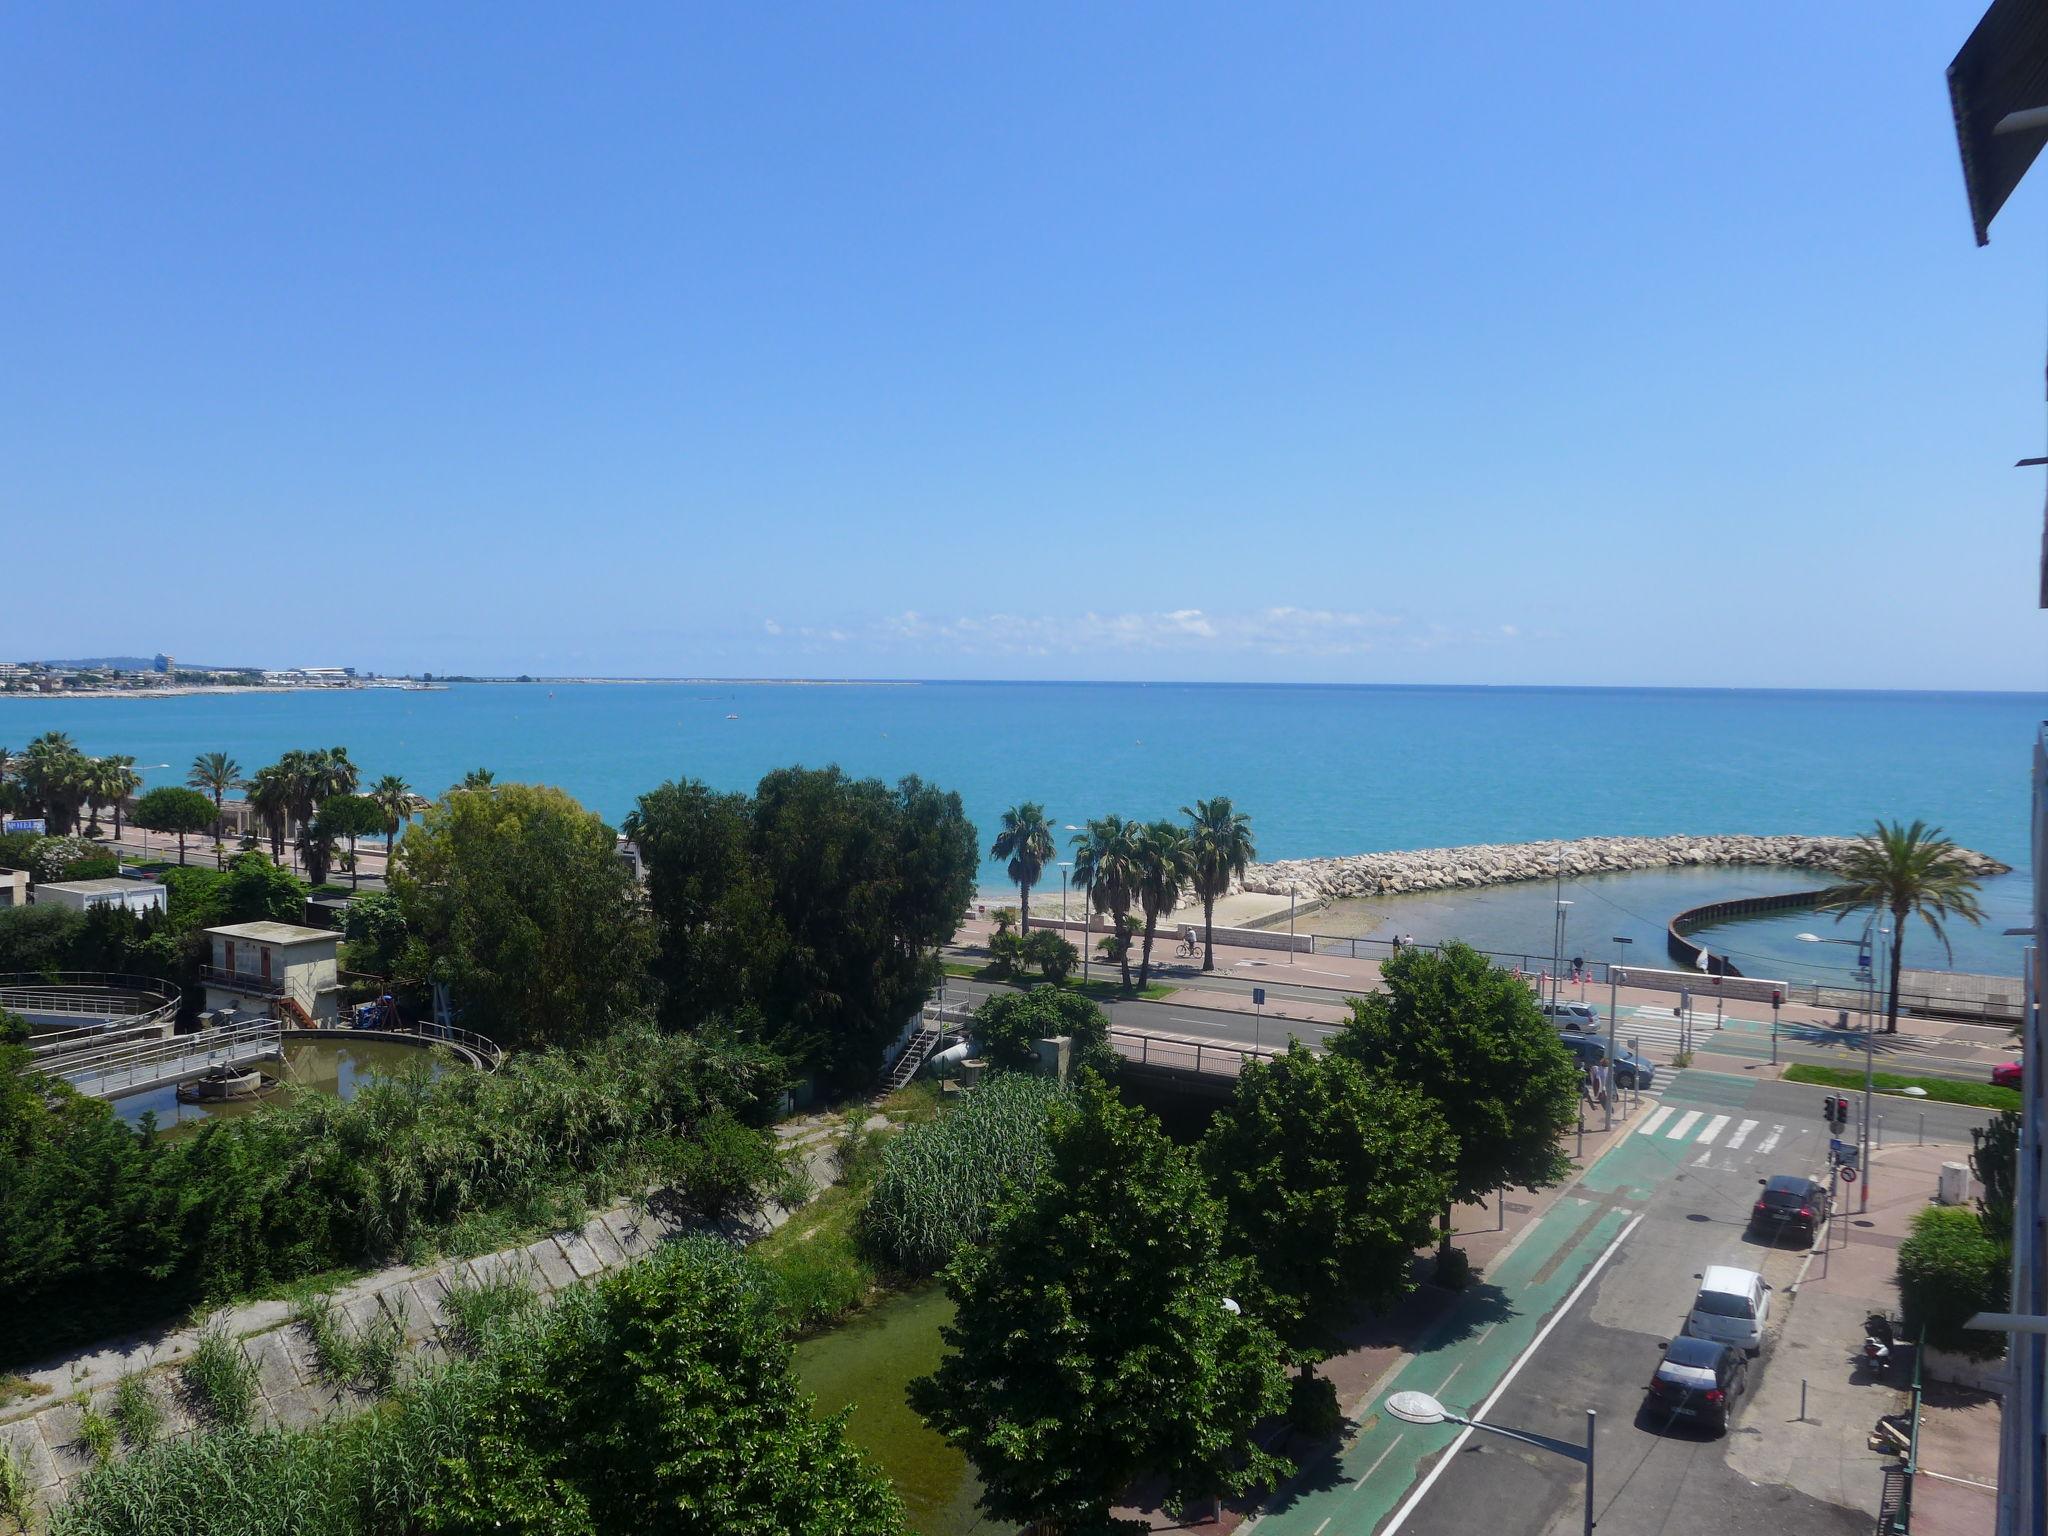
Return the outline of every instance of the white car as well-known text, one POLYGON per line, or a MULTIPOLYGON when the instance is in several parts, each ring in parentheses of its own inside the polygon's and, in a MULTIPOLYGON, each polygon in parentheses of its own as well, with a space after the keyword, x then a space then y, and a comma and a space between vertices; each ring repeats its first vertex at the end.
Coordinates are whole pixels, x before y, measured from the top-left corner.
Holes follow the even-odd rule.
POLYGON ((1702 1273, 1700 1286, 1684 1329, 1688 1336, 1736 1345, 1754 1355, 1761 1350, 1769 1314, 1771 1286, 1757 1272, 1728 1266, 1710 1266, 1702 1273))
POLYGON ((1539 1011, 1559 1029, 1587 1033, 1599 1033, 1603 1028, 1598 1011, 1589 1003, 1561 1001, 1554 1002, 1546 1001, 1539 1002, 1539 1011))

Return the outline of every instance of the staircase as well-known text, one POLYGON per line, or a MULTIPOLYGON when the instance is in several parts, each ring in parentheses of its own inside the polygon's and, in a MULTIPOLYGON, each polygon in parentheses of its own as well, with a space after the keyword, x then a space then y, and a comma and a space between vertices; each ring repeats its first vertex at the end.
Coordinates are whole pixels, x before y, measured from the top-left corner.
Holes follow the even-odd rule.
POLYGON ((885 1089, 892 1092, 907 1086, 915 1077, 940 1040, 940 1030, 926 1025, 919 1028, 909 1041, 885 1079, 885 1089))
POLYGON ((311 1031, 320 1027, 317 1022, 298 1001, 287 994, 271 1000, 271 1015, 287 1027, 311 1031))

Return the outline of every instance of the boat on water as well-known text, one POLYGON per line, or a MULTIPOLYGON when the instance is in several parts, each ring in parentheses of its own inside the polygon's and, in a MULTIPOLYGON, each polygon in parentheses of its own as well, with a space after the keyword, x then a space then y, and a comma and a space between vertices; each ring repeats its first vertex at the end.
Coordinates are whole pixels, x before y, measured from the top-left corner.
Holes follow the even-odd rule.
POLYGON ((737 713, 729 713, 724 718, 730 721, 735 721, 741 718, 737 713))

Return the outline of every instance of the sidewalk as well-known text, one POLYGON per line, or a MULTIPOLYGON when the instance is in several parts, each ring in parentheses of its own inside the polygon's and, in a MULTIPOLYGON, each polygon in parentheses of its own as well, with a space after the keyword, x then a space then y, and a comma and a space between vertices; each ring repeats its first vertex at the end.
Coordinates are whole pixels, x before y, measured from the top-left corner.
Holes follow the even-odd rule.
MULTIPOLYGON (((1789 1289, 1768 1364, 1743 1418, 1743 1433, 1730 1440, 1729 1465, 1752 1480, 1790 1486, 1828 1503, 1876 1513, 1883 1471, 1895 1459, 1870 1449, 1867 1441, 1879 1416, 1906 1410, 1908 1380, 1875 1376, 1860 1363, 1864 1318, 1874 1310, 1897 1317, 1896 1252, 1915 1214, 1932 1201, 1942 1163, 1967 1160, 1968 1146, 1897 1144, 1874 1152, 1871 1206, 1858 1212, 1854 1196, 1843 1198, 1820 1247, 1807 1256, 1800 1278, 1789 1289)), ((1959 1394, 1954 1407, 1939 1407, 1931 1394, 1923 1432, 1923 1470, 1995 1483, 1998 1449, 1997 1405, 1980 1394, 1959 1394)), ((1941 1532, 1943 1536, 1989 1536, 1991 1499, 1983 1490, 1928 1474, 1915 1489, 1915 1532, 1941 1532)))
POLYGON ((1475 1376, 1512 1357, 1519 1344, 1513 1330, 1497 1334, 1504 1312, 1501 1293, 1524 1297, 1531 1285, 1558 1287, 1572 1273, 1563 1263, 1566 1247, 1603 1241, 1613 1216, 1602 1207, 1570 1222, 1571 1232, 1556 1231, 1534 1251, 1528 1239, 1565 1200, 1581 1198, 1580 1176, 1606 1152, 1625 1141, 1632 1127, 1658 1103, 1646 1096, 1631 1115, 1618 1115, 1611 1129, 1596 1130, 1603 1116, 1591 1110, 1581 1150, 1576 1132, 1563 1143, 1573 1158, 1573 1173, 1558 1186, 1542 1191, 1510 1190, 1487 1206, 1460 1205, 1453 1211, 1453 1241, 1466 1252, 1474 1274, 1465 1290, 1451 1293, 1428 1282, 1435 1254, 1418 1254, 1413 1265, 1417 1286, 1388 1314, 1360 1316, 1347 1332, 1348 1349, 1317 1366, 1317 1373, 1332 1382, 1347 1426, 1337 1444, 1299 1441, 1282 1422, 1269 1426, 1265 1443, 1299 1463, 1296 1475, 1265 1499, 1226 1506, 1219 1522, 1205 1515, 1179 1523, 1152 1502, 1119 1507, 1117 1517, 1144 1521, 1155 1531, 1184 1529, 1228 1533, 1256 1517, 1287 1506, 1296 1489, 1320 1487, 1341 1476, 1337 1465, 1372 1424, 1361 1417, 1387 1381, 1419 1357, 1470 1339, 1475 1376), (1514 1263, 1530 1271, 1527 1275, 1507 1273, 1514 1263))

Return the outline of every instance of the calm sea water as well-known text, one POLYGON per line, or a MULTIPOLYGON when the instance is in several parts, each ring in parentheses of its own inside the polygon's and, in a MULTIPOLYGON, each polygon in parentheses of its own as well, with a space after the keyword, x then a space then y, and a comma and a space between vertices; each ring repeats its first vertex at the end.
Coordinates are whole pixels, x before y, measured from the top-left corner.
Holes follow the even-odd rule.
POLYGON ((1196 797, 1227 793, 1253 818, 1261 855, 1276 857, 1603 834, 1746 832, 1856 833, 1878 817, 1926 817, 1963 843, 2025 867, 2030 743, 2048 708, 2048 695, 1653 690, 948 683, 832 686, 679 683, 634 685, 457 685, 442 693, 384 690, 201 696, 161 700, 0 698, 0 742, 16 748, 44 729, 68 730, 88 752, 133 752, 148 783, 178 782, 195 753, 223 749, 252 769, 290 748, 346 744, 369 778, 393 771, 431 795, 479 765, 506 779, 557 783, 615 822, 655 783, 686 774, 723 788, 745 788, 778 765, 836 763, 858 775, 919 775, 960 793, 988 843, 1004 806, 1037 797, 1062 824, 1113 811, 1140 818, 1172 814, 1196 797))

